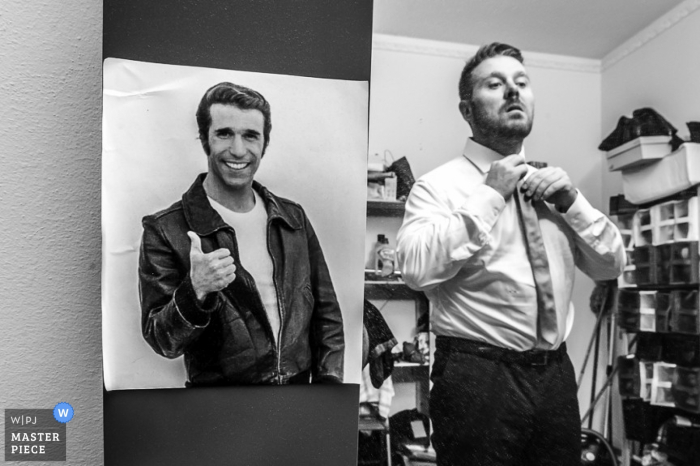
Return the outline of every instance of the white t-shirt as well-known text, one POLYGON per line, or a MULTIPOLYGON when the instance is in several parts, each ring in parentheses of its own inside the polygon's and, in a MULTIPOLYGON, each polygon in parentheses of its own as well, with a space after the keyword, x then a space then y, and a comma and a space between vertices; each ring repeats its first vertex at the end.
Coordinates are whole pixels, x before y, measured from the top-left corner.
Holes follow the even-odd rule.
POLYGON ((255 206, 251 211, 244 213, 235 212, 225 207, 208 196, 211 205, 220 215, 225 222, 235 229, 241 265, 251 274, 260 293, 275 339, 278 339, 280 327, 280 317, 276 290, 273 278, 273 263, 267 247, 267 214, 264 202, 257 192, 255 192, 255 206))

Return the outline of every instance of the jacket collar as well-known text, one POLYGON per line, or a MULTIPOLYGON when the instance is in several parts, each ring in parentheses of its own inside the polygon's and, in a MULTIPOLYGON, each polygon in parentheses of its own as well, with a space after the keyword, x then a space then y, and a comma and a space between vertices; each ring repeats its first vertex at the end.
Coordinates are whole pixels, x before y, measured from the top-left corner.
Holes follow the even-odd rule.
MULTIPOLYGON (((191 187, 182 196, 183 209, 186 220, 193 231, 199 235, 204 236, 211 234, 217 230, 229 227, 211 205, 203 186, 206 173, 202 173, 195 180, 191 187)), ((253 181, 253 187, 264 200, 268 216, 268 225, 273 221, 280 221, 290 228, 297 230, 302 228, 301 220, 297 214, 282 203, 278 197, 273 194, 266 188, 256 181, 253 181)))

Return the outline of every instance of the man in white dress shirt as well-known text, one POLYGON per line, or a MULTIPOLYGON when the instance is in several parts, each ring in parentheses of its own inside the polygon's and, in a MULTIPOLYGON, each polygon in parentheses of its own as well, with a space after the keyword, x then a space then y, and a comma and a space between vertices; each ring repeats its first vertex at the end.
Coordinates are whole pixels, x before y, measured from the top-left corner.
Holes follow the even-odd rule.
POLYGON ((419 179, 408 198, 405 218, 398 235, 398 260, 408 286, 425 292, 432 304, 431 329, 436 335, 436 349, 432 375, 430 413, 434 427, 433 443, 439 465, 500 466, 571 466, 580 464, 580 424, 574 372, 563 343, 573 327, 572 289, 576 266, 596 281, 617 278, 624 266, 624 247, 616 226, 590 205, 561 168, 551 167, 536 169, 526 164, 522 143, 531 131, 534 113, 534 97, 520 51, 506 44, 494 43, 483 47, 466 63, 459 82, 460 112, 473 131, 462 154, 419 179), (527 241, 518 206, 518 195, 524 204, 540 205, 533 223, 538 226, 548 261, 550 317, 543 317, 542 292, 532 265, 533 243, 527 241))

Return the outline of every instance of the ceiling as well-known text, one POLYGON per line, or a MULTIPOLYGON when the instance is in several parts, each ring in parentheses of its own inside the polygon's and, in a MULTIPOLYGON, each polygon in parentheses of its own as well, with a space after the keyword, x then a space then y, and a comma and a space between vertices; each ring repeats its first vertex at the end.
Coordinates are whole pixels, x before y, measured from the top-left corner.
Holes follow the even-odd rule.
POLYGON ((684 0, 374 0, 374 32, 384 34, 476 45, 496 41, 508 43, 527 51, 600 59, 684 0))

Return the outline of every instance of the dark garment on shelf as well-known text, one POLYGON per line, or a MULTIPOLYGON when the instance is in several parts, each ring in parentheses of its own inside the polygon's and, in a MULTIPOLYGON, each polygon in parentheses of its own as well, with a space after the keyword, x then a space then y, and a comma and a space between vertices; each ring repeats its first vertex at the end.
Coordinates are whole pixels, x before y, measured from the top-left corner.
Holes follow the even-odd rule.
POLYGON ((368 341, 368 359, 367 361, 370 365, 370 375, 372 384, 375 388, 379 388, 387 378, 391 375, 394 363, 391 354, 391 349, 398 344, 398 343, 379 310, 365 298, 363 309, 363 323, 368 341))
POLYGON ((404 156, 393 162, 387 169, 387 171, 394 172, 397 177, 397 200, 402 201, 406 200, 415 181, 410 165, 406 157, 404 156))
POLYGON ((276 196, 256 181, 252 185, 265 202, 267 213, 267 244, 274 268, 273 277, 278 296, 281 323, 279 337, 275 338, 254 279, 241 263, 234 229, 223 220, 210 204, 202 184, 205 174, 201 174, 179 202, 166 209, 143 219, 144 230, 139 261, 139 278, 143 336, 157 353, 168 358, 183 356, 190 386, 305 383, 314 382, 343 383, 344 342, 343 319, 325 260, 315 233, 301 205, 276 196), (205 254, 220 248, 228 248, 236 264, 236 279, 223 290, 209 294, 203 304, 198 304, 189 274, 191 241, 187 235, 188 230, 199 234, 205 254))
POLYGON ((437 465, 444 466, 580 466, 580 420, 574 371, 564 345, 554 351, 535 351, 519 352, 458 338, 438 336, 431 380, 434 384, 431 391, 430 414, 433 424, 432 444, 437 454, 437 465))

